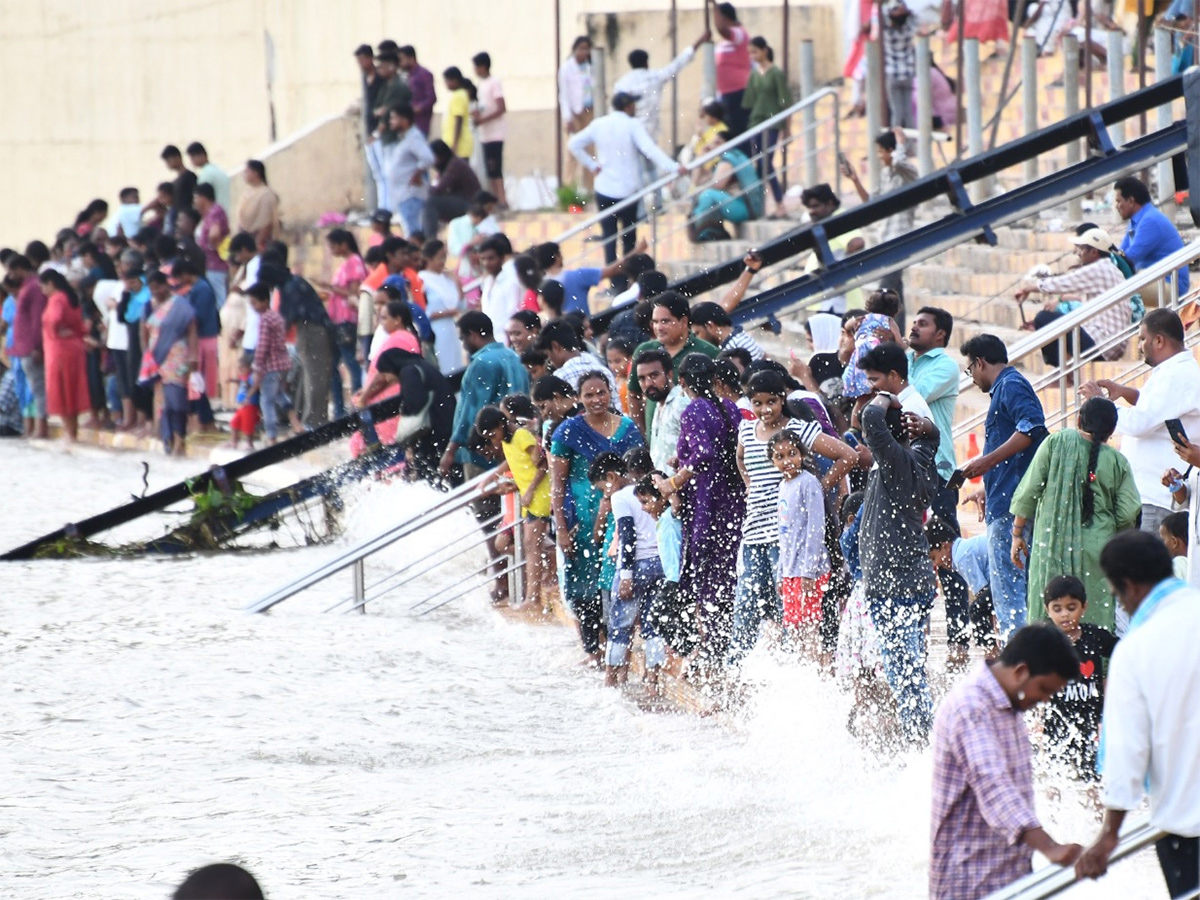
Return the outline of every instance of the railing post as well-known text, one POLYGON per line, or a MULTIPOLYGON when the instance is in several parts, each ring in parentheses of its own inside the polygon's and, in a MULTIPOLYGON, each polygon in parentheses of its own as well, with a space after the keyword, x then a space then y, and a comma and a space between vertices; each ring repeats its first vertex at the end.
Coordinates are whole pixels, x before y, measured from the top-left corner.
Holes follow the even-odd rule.
MULTIPOLYGON (((509 596, 511 605, 516 606, 523 603, 525 594, 524 589, 525 569, 519 565, 524 558, 523 541, 523 527, 519 517, 513 527, 513 561, 509 573, 509 596)), ((520 508, 519 503, 516 508, 519 516, 520 508)))
POLYGON ((883 128, 884 99, 882 89, 882 48, 879 41, 872 40, 867 42, 867 71, 866 75, 867 97, 868 162, 870 193, 876 196, 879 192, 881 183, 881 170, 879 158, 873 149, 873 141, 883 128))
MULTIPOLYGON (((1124 66, 1124 34, 1119 31, 1108 31, 1107 36, 1107 65, 1109 81, 1110 100, 1116 100, 1125 95, 1124 66)), ((1109 132, 1115 146, 1119 148, 1125 143, 1125 124, 1123 120, 1109 125, 1109 132)))
MULTIPOLYGON (((1173 57, 1171 46, 1171 33, 1163 28, 1155 28, 1154 35, 1155 69, 1156 79, 1160 81, 1170 77, 1173 57)), ((1172 165, 1170 159, 1157 164, 1156 169, 1158 188, 1158 202, 1160 206, 1169 202, 1173 204, 1175 191, 1172 165)), ((1170 103, 1160 106, 1156 111, 1156 125, 1159 130, 1169 127, 1172 122, 1172 108, 1170 103)))
MULTIPOLYGON (((967 85, 968 156, 973 157, 984 151, 981 71, 979 39, 969 38, 964 41, 964 75, 967 85)), ((976 202, 986 198, 988 179, 980 179, 971 186, 971 192, 976 202)))
POLYGON ((362 614, 366 614, 365 587, 365 567, 364 558, 360 558, 355 561, 352 568, 353 576, 353 586, 354 602, 356 606, 362 614))
MULTIPOLYGON (((1038 75, 1037 70, 1038 48, 1036 38, 1027 35, 1021 42, 1023 124, 1026 136, 1038 130, 1038 75)), ((1026 183, 1031 183, 1040 177, 1038 158, 1026 160, 1024 167, 1024 176, 1026 183)))
MULTIPOLYGON (((805 188, 819 182, 817 151, 818 144, 815 107, 811 105, 802 110, 805 162, 804 170, 805 188)), ((802 40, 798 48, 800 100, 810 97, 816 90, 815 59, 814 47, 811 40, 802 40)))
POLYGON ((933 172, 932 139, 932 121, 933 115, 932 102, 931 66, 932 60, 929 35, 921 35, 917 38, 916 59, 917 85, 918 162, 918 170, 921 177, 933 172))
MULTIPOLYGON (((1079 113, 1079 41, 1074 35, 1069 34, 1064 36, 1062 43, 1064 58, 1063 84, 1065 108, 1065 115, 1069 118, 1079 113)), ((1074 140, 1066 145, 1067 166, 1077 165, 1081 160, 1081 149, 1079 140, 1074 140)), ((1072 223, 1078 223, 1082 216, 1082 199, 1077 197, 1071 199, 1068 204, 1068 215, 1072 223)))

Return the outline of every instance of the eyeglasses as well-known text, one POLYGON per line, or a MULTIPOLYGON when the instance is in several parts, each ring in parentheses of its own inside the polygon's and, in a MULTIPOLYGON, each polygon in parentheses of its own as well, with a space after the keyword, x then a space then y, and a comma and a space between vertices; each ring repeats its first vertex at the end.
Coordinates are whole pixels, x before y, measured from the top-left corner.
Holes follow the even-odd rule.
POLYGON ((964 370, 965 374, 969 377, 973 377, 973 367, 977 364, 978 360, 972 360, 966 367, 964 370))

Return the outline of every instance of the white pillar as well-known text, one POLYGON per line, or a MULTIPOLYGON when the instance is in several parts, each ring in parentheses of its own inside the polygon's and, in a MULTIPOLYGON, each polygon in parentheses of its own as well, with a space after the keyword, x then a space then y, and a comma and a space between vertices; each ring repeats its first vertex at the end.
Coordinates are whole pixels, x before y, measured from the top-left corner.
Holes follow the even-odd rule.
MULTIPOLYGON (((1171 73, 1172 56, 1171 45, 1171 33, 1161 28, 1154 28, 1155 69, 1156 79, 1160 81, 1169 77, 1171 73)), ((1158 194, 1158 204, 1173 202, 1175 189, 1171 162, 1167 160, 1156 164, 1158 194)), ((1159 130, 1169 127, 1172 122, 1172 106, 1168 103, 1156 109, 1156 125, 1159 130)))
POLYGON ((882 87, 882 49, 879 41, 867 41, 867 71, 866 75, 867 107, 869 188, 871 195, 879 194, 881 182, 881 171, 879 158, 873 149, 873 141, 883 128, 883 111, 885 102, 882 87))
MULTIPOLYGON (((1023 125, 1026 136, 1038 130, 1038 74, 1037 69, 1038 47, 1035 37, 1027 36, 1021 42, 1022 84, 1023 125)), ((1027 184, 1039 178, 1039 166, 1037 158, 1026 161, 1024 165, 1024 177, 1027 184)))
POLYGON ((918 161, 918 170, 920 175, 925 176, 933 171, 932 138, 932 121, 933 113, 932 104, 931 67, 932 61, 929 36, 922 35, 917 38, 916 59, 917 89, 918 161))
MULTIPOLYGON (((806 187, 819 182, 818 163, 818 140, 815 108, 810 106, 803 109, 802 116, 804 136, 803 145, 805 157, 804 174, 806 187)), ((816 91, 815 54, 812 40, 800 41, 798 55, 799 69, 800 99, 808 98, 816 91)))
MULTIPOLYGON (((1124 45, 1124 34, 1119 31, 1108 31, 1107 36, 1107 66, 1110 89, 1110 100, 1115 100, 1125 95, 1124 68, 1125 64, 1124 45)), ((1124 122, 1120 121, 1109 126, 1109 132, 1115 146, 1120 147, 1125 143, 1125 129, 1124 122)))
MULTIPOLYGON (((964 78, 966 82, 967 100, 968 156, 973 157, 982 153, 984 148, 981 71, 979 39, 969 38, 964 41, 964 78)), ((971 193, 976 203, 987 198, 989 179, 980 179, 971 186, 971 193)))
MULTIPOLYGON (((1079 113, 1080 109, 1079 92, 1079 52, 1080 46, 1078 40, 1074 35, 1069 34, 1064 36, 1062 43, 1064 58, 1064 72, 1063 79, 1065 110, 1065 115, 1069 118, 1079 113)), ((1080 141, 1074 140, 1067 144, 1067 165, 1071 166, 1079 163, 1082 158, 1080 141)), ((1070 200, 1068 206, 1068 215, 1072 224, 1077 224, 1082 217, 1082 199, 1077 197, 1070 200)))

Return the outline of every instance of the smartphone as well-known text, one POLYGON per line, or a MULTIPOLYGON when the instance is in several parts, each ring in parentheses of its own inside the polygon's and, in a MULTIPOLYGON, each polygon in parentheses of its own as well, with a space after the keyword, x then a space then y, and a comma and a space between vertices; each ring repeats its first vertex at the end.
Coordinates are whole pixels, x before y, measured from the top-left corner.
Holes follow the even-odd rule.
POLYGON ((948 490, 956 491, 962 488, 966 480, 965 473, 960 469, 956 469, 950 477, 947 483, 948 490))
POLYGON ((1187 446, 1189 443, 1188 437, 1180 419, 1176 418, 1165 421, 1165 426, 1173 442, 1182 446, 1187 446))

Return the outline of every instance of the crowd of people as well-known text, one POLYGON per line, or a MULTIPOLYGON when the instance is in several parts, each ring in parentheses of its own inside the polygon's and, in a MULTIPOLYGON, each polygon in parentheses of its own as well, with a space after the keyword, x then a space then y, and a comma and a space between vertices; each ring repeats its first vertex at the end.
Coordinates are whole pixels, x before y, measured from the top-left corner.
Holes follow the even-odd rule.
MULTIPOLYGON (((952 351, 953 316, 931 305, 906 318, 900 275, 832 299, 806 323, 812 353, 777 362, 731 316, 763 261, 749 252, 741 276, 715 301, 695 302, 674 291, 634 232, 630 197, 650 167, 680 169, 657 145, 657 91, 688 61, 707 34, 663 70, 650 70, 642 53, 607 116, 591 120, 590 45, 581 37, 560 74, 570 151, 595 178, 607 257, 604 268, 568 268, 553 241, 516 251, 495 217, 503 208, 504 95, 486 52, 472 57, 477 86, 453 66, 442 72, 448 99, 440 140, 428 141, 437 89, 411 46, 359 47, 376 207, 366 248, 343 227, 325 234, 334 274, 316 283, 294 271, 264 164, 249 160, 232 220, 229 179, 198 143, 161 153, 173 176, 147 205, 126 188, 115 211, 95 200, 52 243, 2 250, 5 371, 0 386, 0 433, 45 438, 50 415, 73 441, 80 426, 159 433, 167 453, 183 452, 189 431, 217 429, 215 410, 230 410, 233 445, 321 427, 332 417, 399 395, 400 411, 351 442, 356 454, 378 441, 405 446, 407 474, 444 486, 481 478, 473 513, 487 536, 494 603, 548 605, 558 595, 577 621, 583 654, 616 686, 637 667, 651 689, 668 672, 728 701, 745 660, 762 643, 822 669, 855 698, 849 730, 892 751, 935 744, 933 897, 978 897, 1027 870, 1032 850, 1101 875, 1123 813, 1137 806, 1146 774, 1161 822, 1176 844, 1159 852, 1172 887, 1191 884, 1200 820, 1176 786, 1200 757, 1196 714, 1179 709, 1168 762, 1160 758, 1161 706, 1134 717, 1163 687, 1149 636, 1194 621, 1200 458, 1200 370, 1175 311, 1137 305, 1095 318, 1068 354, 1113 343, 1123 325, 1140 319, 1139 352, 1152 371, 1140 390, 1110 381, 1085 382, 1075 426, 1050 434, 1038 395, 996 335, 977 334, 952 351), (1091 850, 1055 843, 1037 824, 1028 774, 1030 742, 1018 713, 1038 706, 1039 751, 1071 777, 1092 785, 1105 773, 1106 832, 1091 850), (926 656, 930 615, 939 598, 946 608, 949 671, 964 672, 974 642, 990 660, 955 688, 936 718, 926 656), (963 370, 989 398, 982 454, 959 461, 951 434, 963 370), (608 279, 617 311, 602 334, 592 329, 592 292, 608 279), (959 501, 976 504, 985 533, 964 538, 959 501), (516 495, 519 542, 501 514, 504 494, 516 495), (984 849, 964 863, 970 844, 938 840, 944 829, 984 849), (510 597, 510 572, 521 568, 521 594, 510 597)), ((1116 184, 1117 209, 1130 226, 1119 248, 1096 224, 1081 224, 1073 239, 1081 266, 1061 275, 1037 271, 1021 294, 1061 295, 1030 323, 1039 328, 1183 246, 1138 179, 1116 184)), ((729 4, 715 4, 720 93, 708 146, 768 117, 783 100, 768 49, 751 41, 729 4)), ((901 123, 876 141, 890 187, 911 177, 901 123)), ((713 189, 700 199, 718 229, 749 196, 713 189)), ((825 185, 813 185, 802 198, 814 222, 834 214, 841 200, 825 185)), ((1179 679, 1200 688, 1181 651, 1171 658, 1179 679)), ((837 255, 862 250, 861 233, 838 236, 837 255)), ((716 175, 737 182, 744 162, 718 161, 716 175)), ((1188 289, 1186 268, 1171 276, 1180 295, 1188 289)), ((1144 297, 1159 308, 1171 286, 1144 297)))

